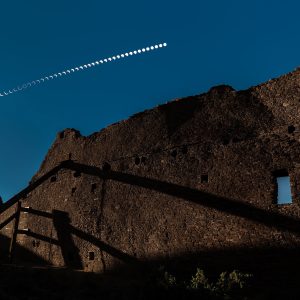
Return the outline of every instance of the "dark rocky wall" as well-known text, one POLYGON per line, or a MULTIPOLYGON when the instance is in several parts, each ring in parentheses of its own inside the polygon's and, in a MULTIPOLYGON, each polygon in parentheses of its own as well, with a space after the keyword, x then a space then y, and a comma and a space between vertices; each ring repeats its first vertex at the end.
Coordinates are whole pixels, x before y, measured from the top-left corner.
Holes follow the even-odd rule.
MULTIPOLYGON (((236 92, 229 86, 214 87, 206 94, 177 100, 139 114, 84 138, 77 130, 68 129, 58 134, 40 169, 32 180, 34 181, 64 160, 73 160, 74 169, 63 169, 28 195, 22 202, 23 207, 30 206, 29 213, 22 212, 18 243, 45 261, 55 265, 95 271, 110 270, 124 262, 133 264, 139 261, 168 261, 181 256, 185 266, 190 259, 191 264, 217 262, 229 268, 232 260, 224 258, 220 253, 230 253, 235 264, 245 268, 260 264, 261 252, 268 256, 277 252, 274 262, 287 249, 297 249, 300 244, 299 207, 300 177, 299 116, 300 84, 299 70, 245 91, 236 92), (274 171, 286 169, 291 177, 293 204, 277 206, 274 171), (83 166, 92 166, 101 171, 93 173, 83 166), (252 251, 253 258, 244 256, 252 251), (218 253, 219 260, 212 253, 218 253)), ((8 237, 11 230, 10 224, 2 233, 8 237)), ((22 262, 25 258, 16 252, 15 259, 22 262)))

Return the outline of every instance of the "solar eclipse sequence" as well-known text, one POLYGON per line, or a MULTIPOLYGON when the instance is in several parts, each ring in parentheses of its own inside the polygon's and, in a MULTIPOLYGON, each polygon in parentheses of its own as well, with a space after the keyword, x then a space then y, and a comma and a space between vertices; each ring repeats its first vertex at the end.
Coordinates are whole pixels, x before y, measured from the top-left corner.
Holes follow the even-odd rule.
POLYGON ((72 68, 56 73, 28 82, 18 86, 12 89, 0 92, 0 97, 4 97, 24 90, 46 82, 58 78, 65 76, 70 75, 75 72, 82 71, 89 68, 99 66, 99 65, 115 61, 121 59, 140 54, 155 50, 160 49, 167 46, 167 43, 162 43, 132 51, 116 55, 86 64, 72 68))

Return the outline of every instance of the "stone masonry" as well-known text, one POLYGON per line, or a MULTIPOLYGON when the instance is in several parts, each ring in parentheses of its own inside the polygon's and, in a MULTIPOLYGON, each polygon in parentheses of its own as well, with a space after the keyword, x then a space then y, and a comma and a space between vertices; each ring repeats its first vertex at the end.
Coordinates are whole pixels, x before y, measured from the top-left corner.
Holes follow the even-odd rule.
MULTIPOLYGON (((300 248, 300 130, 300 68, 293 72, 244 91, 235 91, 232 87, 224 85, 215 87, 203 94, 175 100, 135 115, 127 120, 119 122, 89 136, 83 136, 76 129, 67 129, 59 133, 31 184, 65 161, 65 165, 20 200, 22 206, 13 259, 17 263, 43 263, 97 272, 113 269, 128 263, 159 261, 184 261, 195 260, 210 263, 220 255, 226 253, 242 266, 251 266, 244 256, 263 253, 265 259, 276 253, 300 248), (290 176, 293 204, 279 206, 276 202, 277 195, 276 172, 284 172, 290 176)), ((0 231, 4 240, 11 239, 14 226, 13 220, 0 231)), ((1 222, 14 213, 17 203, 1 213, 1 222)), ((8 256, 8 248, 3 247, 2 258, 8 256)), ((220 263, 225 264, 229 261, 222 256, 220 263)))

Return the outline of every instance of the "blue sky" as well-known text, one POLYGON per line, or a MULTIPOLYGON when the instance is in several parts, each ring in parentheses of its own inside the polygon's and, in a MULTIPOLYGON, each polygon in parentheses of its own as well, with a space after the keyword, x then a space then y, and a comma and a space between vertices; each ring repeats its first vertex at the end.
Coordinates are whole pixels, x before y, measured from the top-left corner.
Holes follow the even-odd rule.
POLYGON ((277 204, 285 204, 292 203, 292 196, 291 191, 290 180, 289 176, 285 176, 283 177, 277 177, 278 194, 277 195, 277 204))
POLYGON ((245 1, 231 0, 139 1, 108 1, 96 0, 82 1, 56 0, 46 1, 2 0, 0 4, 0 91, 9 89, 26 82, 79 65, 91 62, 112 55, 166 41, 169 47, 158 51, 94 68, 5 97, 0 97, 0 194, 5 201, 25 186, 37 170, 53 141, 57 132, 65 128, 75 128, 87 135, 119 120, 126 119, 132 114, 176 98, 205 92, 212 86, 225 83, 231 85, 236 89, 244 89, 290 71, 300 65, 299 11, 300 1, 258 0, 245 1))

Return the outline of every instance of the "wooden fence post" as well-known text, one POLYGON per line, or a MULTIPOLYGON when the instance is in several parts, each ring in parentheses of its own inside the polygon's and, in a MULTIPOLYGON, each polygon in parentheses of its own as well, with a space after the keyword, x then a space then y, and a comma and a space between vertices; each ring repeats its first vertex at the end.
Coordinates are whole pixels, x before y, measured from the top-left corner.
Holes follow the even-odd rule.
POLYGON ((15 249, 16 242, 18 230, 20 215, 21 207, 21 203, 19 200, 17 203, 15 214, 15 218, 13 228, 12 235, 10 243, 9 252, 9 263, 12 263, 13 261, 15 249))

